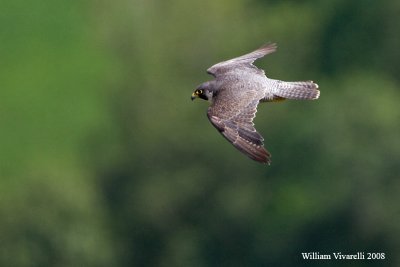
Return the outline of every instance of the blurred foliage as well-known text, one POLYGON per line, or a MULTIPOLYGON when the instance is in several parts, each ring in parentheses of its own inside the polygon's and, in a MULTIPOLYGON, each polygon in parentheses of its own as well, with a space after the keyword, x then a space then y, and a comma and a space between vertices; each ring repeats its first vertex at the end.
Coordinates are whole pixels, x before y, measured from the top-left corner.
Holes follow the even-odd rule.
MULTIPOLYGON (((387 259, 382 262, 351 261, 352 266, 376 265, 399 266, 400 228, 399 159, 400 151, 399 69, 400 56, 399 19, 400 5, 398 1, 345 1, 207 0, 195 2, 181 0, 159 1, 154 0, 84 1, 40 1, 5 0, 0 2, 0 51, 1 55, 0 74, 0 266, 317 266, 321 261, 303 261, 300 253, 315 251, 327 253, 385 252, 387 259), (321 99, 313 102, 290 101, 260 105, 256 120, 257 129, 265 136, 266 148, 273 153, 272 166, 259 165, 239 153, 215 131, 205 116, 207 102, 189 100, 194 87, 211 77, 205 74, 205 69, 217 62, 249 51, 269 41, 278 42, 279 52, 255 63, 267 71, 269 77, 285 80, 314 79, 321 87, 321 99)), ((336 266, 339 262, 331 261, 323 264, 336 266)))

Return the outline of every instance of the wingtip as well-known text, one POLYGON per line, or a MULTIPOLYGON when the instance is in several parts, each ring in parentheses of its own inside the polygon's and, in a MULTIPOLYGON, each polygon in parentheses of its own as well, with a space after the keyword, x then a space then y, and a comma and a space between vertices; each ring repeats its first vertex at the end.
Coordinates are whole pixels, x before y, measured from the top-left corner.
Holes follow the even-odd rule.
POLYGON ((262 146, 260 146, 257 152, 258 153, 256 153, 249 157, 258 162, 262 164, 268 165, 268 167, 271 163, 271 154, 262 146))
POLYGON ((265 166, 270 166, 271 165, 271 161, 268 157, 267 159, 261 160, 255 160, 262 164, 267 165, 265 166))
POLYGON ((259 161, 259 162, 268 166, 272 165, 271 164, 271 154, 267 152, 267 153, 263 159, 259 161))
POLYGON ((269 53, 275 52, 277 49, 278 48, 277 43, 273 43, 270 42, 266 43, 259 48, 259 49, 267 51, 269 51, 269 53))

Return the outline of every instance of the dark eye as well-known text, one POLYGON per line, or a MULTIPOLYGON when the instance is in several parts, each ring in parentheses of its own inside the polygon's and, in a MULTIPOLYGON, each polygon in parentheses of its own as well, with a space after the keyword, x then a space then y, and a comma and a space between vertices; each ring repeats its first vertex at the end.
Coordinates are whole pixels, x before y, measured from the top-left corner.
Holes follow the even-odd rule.
POLYGON ((204 92, 200 89, 196 91, 196 95, 197 93, 198 95, 203 93, 204 92))

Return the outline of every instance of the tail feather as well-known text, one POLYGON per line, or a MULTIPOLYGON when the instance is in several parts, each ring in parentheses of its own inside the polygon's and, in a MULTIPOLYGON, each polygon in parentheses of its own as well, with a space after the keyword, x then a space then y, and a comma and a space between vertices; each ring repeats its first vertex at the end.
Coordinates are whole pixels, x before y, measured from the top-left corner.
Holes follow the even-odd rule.
POLYGON ((318 89, 318 85, 312 81, 302 81, 290 82, 278 81, 277 87, 274 93, 276 96, 288 99, 309 100, 319 99, 320 92, 318 89))

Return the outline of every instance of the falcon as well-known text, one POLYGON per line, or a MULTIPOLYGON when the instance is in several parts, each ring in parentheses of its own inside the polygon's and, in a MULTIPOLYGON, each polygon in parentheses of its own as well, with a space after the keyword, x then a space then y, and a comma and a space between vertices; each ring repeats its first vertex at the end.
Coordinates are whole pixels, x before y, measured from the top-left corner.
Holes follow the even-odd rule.
POLYGON ((239 57, 218 63, 208 69, 207 73, 215 77, 213 80, 202 83, 192 94, 191 99, 199 98, 209 101, 210 105, 207 112, 207 116, 214 127, 235 147, 250 158, 258 162, 270 165, 271 154, 264 147, 263 138, 257 131, 254 126, 253 120, 257 111, 257 107, 260 102, 270 102, 279 101, 287 99, 306 100, 314 100, 319 98, 320 92, 317 84, 312 81, 303 81, 289 82, 267 78, 265 74, 264 70, 258 68, 252 63, 257 59, 269 54, 275 52, 277 48, 276 44, 267 44, 254 51, 239 57))

